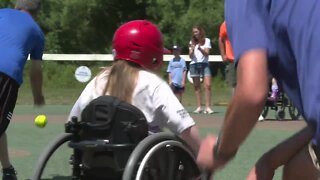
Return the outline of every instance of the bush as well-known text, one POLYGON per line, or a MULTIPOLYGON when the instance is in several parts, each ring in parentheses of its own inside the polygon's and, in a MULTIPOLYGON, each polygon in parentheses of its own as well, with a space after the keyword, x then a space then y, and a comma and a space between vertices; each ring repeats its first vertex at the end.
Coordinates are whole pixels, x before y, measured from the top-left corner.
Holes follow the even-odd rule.
MULTIPOLYGON (((74 76, 75 71, 77 67, 84 65, 90 68, 92 72, 92 78, 101 71, 101 67, 110 66, 112 62, 104 62, 68 61, 43 61, 43 81, 44 93, 46 100, 46 104, 73 104, 76 100, 86 85, 86 83, 81 83, 76 80, 74 76)), ((219 71, 215 71, 215 75, 212 79, 212 94, 213 104, 219 103, 229 97, 230 97, 230 92, 224 80, 223 74, 219 71)), ((30 104, 33 102, 30 84, 29 76, 30 62, 27 62, 26 67, 24 73, 24 82, 19 91, 18 104, 30 104)), ((183 101, 184 105, 194 105, 194 98, 193 85, 187 82, 186 90, 184 94, 183 101)), ((168 78, 166 71, 168 63, 165 62, 162 69, 162 77, 166 82, 168 78)))

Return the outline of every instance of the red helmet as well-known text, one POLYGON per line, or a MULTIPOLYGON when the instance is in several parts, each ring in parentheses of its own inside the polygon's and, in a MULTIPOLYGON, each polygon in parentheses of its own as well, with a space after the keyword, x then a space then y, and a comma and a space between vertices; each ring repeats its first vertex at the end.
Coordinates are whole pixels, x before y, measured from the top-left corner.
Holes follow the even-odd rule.
POLYGON ((114 59, 119 60, 124 60, 133 62, 138 64, 144 68, 149 69, 156 69, 160 67, 163 61, 163 44, 162 35, 160 31, 157 26, 150 22, 145 20, 135 20, 124 24, 117 29, 113 37, 112 48, 113 46, 114 59))

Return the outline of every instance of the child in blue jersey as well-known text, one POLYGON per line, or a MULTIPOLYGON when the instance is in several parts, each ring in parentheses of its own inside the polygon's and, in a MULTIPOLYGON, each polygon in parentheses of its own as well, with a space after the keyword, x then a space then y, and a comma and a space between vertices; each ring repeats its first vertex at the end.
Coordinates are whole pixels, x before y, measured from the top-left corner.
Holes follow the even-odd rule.
POLYGON ((16 9, 5 8, 0 10, 0 88, 0 160, 2 167, 2 172, 3 180, 13 180, 17 179, 15 171, 9 160, 7 141, 6 133, 5 132, 11 120, 16 103, 19 88, 23 81, 23 70, 29 55, 31 60, 30 73, 30 78, 33 96, 35 105, 44 105, 44 97, 42 91, 42 58, 44 47, 44 36, 40 28, 37 24, 34 19, 36 16, 39 9, 40 0, 16 0, 16 9))
POLYGON ((320 179, 319 169, 320 151, 320 64, 319 58, 320 54, 320 20, 320 0, 314 0, 303 1, 299 0, 281 1, 265 0, 225 0, 225 13, 228 33, 234 50, 237 67, 237 87, 228 109, 221 131, 218 138, 212 135, 208 136, 203 142, 198 155, 198 163, 202 166, 213 171, 221 168, 235 156, 240 146, 254 127, 257 118, 263 109, 268 91, 268 68, 295 106, 302 114, 306 122, 307 126, 297 133, 276 146, 261 157, 248 175, 248 179, 272 179, 275 171, 278 167, 283 165, 283 179, 320 179))
POLYGON ((180 102, 182 101, 182 95, 184 91, 185 87, 186 77, 186 73, 187 69, 185 60, 180 56, 181 52, 181 48, 179 46, 175 45, 174 45, 172 49, 172 50, 174 57, 169 63, 168 66, 167 70, 168 74, 168 80, 171 87, 174 93, 180 102))

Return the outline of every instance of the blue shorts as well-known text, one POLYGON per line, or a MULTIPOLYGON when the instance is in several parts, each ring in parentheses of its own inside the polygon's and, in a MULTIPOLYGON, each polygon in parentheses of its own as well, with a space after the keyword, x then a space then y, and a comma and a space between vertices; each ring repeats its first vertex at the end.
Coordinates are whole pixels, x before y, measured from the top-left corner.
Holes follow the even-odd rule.
POLYGON ((190 64, 189 70, 190 72, 190 77, 198 77, 211 76, 211 71, 209 65, 209 63, 193 63, 195 64, 190 64))
POLYGON ((174 83, 171 83, 170 86, 173 92, 176 93, 183 93, 185 88, 186 87, 182 87, 174 83))

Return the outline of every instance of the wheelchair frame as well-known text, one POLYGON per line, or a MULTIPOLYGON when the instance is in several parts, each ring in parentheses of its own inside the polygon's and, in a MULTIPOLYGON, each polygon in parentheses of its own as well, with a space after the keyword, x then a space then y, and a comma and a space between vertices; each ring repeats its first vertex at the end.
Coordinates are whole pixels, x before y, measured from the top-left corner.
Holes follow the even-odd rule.
MULTIPOLYGON (((286 113, 285 109, 288 108, 288 111, 290 116, 292 120, 299 120, 301 114, 300 113, 298 110, 292 103, 288 98, 284 92, 280 91, 277 99, 274 101, 267 99, 266 102, 265 106, 262 112, 262 116, 266 119, 269 109, 274 110, 276 111, 275 118, 278 120, 284 120, 286 115, 286 113)), ((270 97, 270 92, 269 95, 270 97)))
MULTIPOLYGON (((50 158, 58 148, 67 142, 69 142, 69 147, 73 148, 73 153, 71 161, 72 167, 72 172, 71 179, 76 180, 82 179, 81 175, 83 171, 81 161, 81 149, 86 148, 109 148, 113 149, 120 148, 132 148, 133 150, 127 162, 122 175, 122 180, 144 180, 145 169, 148 169, 148 161, 153 158, 160 149, 164 149, 168 150, 172 149, 176 149, 187 157, 187 161, 183 165, 192 167, 193 172, 186 172, 181 170, 182 173, 187 173, 192 176, 190 178, 196 178, 207 179, 206 174, 201 174, 199 169, 195 162, 195 156, 187 145, 178 137, 172 134, 163 132, 150 135, 144 139, 135 147, 131 144, 109 144, 102 141, 80 141, 78 134, 81 128, 77 119, 78 118, 73 118, 71 121, 65 124, 65 133, 59 136, 50 143, 44 150, 40 156, 33 173, 32 180, 40 180, 46 165, 50 158)), ((176 179, 177 175, 174 174, 178 171, 168 169, 168 179, 176 179)))

